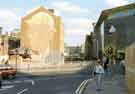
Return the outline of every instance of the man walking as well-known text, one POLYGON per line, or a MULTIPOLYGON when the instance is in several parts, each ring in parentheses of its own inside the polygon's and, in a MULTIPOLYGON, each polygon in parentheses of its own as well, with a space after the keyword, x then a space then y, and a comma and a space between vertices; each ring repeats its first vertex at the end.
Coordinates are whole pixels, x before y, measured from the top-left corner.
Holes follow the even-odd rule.
POLYGON ((97 91, 101 91, 102 87, 102 78, 104 74, 104 70, 102 66, 101 60, 99 58, 96 62, 94 74, 95 74, 96 88, 97 91))

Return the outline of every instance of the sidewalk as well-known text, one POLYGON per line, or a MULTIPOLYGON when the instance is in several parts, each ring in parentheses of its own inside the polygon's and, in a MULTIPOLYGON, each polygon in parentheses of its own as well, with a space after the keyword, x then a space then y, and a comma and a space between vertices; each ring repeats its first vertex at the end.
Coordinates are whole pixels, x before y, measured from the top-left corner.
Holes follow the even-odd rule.
POLYGON ((83 94, 127 94, 126 89, 125 80, 124 82, 124 77, 123 76, 117 77, 119 76, 116 76, 112 78, 112 80, 107 79, 109 78, 105 79, 104 78, 103 85, 103 89, 100 91, 96 91, 95 81, 93 80, 88 82, 88 83, 85 89, 84 90, 83 94))
MULTIPOLYGON (((20 74, 16 74, 20 76, 22 75, 23 76, 22 74, 27 75, 27 74, 30 75, 46 75, 50 74, 48 75, 53 74, 66 74, 79 72, 87 68, 91 63, 92 62, 88 63, 83 62, 79 63, 65 63, 63 64, 59 63, 53 64, 47 63, 49 64, 45 63, 39 63, 23 64, 17 64, 17 69, 18 73, 22 73, 20 74)), ((11 65, 10 63, 11 66, 16 67, 16 65, 12 63, 11 65)))

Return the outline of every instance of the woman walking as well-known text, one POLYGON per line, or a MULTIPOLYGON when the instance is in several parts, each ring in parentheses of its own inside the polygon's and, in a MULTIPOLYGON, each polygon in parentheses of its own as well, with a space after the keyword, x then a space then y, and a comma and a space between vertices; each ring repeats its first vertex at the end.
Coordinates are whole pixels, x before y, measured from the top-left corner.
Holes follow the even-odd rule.
POLYGON ((104 68, 102 66, 101 60, 99 58, 96 62, 94 74, 95 74, 96 88, 97 91, 101 91, 102 87, 102 78, 104 74, 104 68))

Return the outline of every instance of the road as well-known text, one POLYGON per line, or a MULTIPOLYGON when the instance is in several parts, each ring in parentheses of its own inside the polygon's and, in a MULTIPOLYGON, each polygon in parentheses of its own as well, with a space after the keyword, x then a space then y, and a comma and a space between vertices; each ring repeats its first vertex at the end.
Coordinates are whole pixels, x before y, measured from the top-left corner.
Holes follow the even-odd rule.
POLYGON ((1 90, 0 88, 0 94, 75 94, 75 91, 79 85, 80 85, 82 81, 89 78, 89 75, 87 74, 83 74, 77 73, 79 74, 62 75, 48 76, 26 77, 20 77, 19 79, 19 77, 13 80, 7 80, 3 81, 3 86, 1 90))

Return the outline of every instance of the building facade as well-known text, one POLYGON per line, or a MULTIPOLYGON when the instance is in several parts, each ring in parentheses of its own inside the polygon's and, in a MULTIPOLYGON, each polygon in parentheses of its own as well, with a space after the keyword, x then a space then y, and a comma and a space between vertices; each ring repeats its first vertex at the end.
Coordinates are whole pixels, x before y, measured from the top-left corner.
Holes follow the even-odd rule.
MULTIPOLYGON (((111 9, 105 10, 102 12, 97 23, 95 27, 95 31, 97 39, 99 42, 99 48, 103 48, 103 47, 106 48, 109 46, 115 46, 113 47, 119 50, 123 50, 127 47, 135 42, 135 31, 134 33, 135 29, 135 4, 130 4, 128 5, 122 6, 111 9), (102 36, 102 28, 104 32, 102 36), (114 30, 112 32, 112 26, 114 30)), ((102 50, 104 49, 100 49, 102 50)))
POLYGON ((21 27, 21 47, 24 48, 28 48, 32 50, 38 54, 36 54, 41 60, 41 58, 45 60, 50 58, 51 60, 55 60, 56 63, 58 58, 58 62, 62 60, 63 60, 64 56, 63 57, 64 51, 64 37, 63 24, 60 17, 55 15, 53 10, 51 9, 47 9, 41 6, 33 10, 27 15, 22 18, 21 27))

